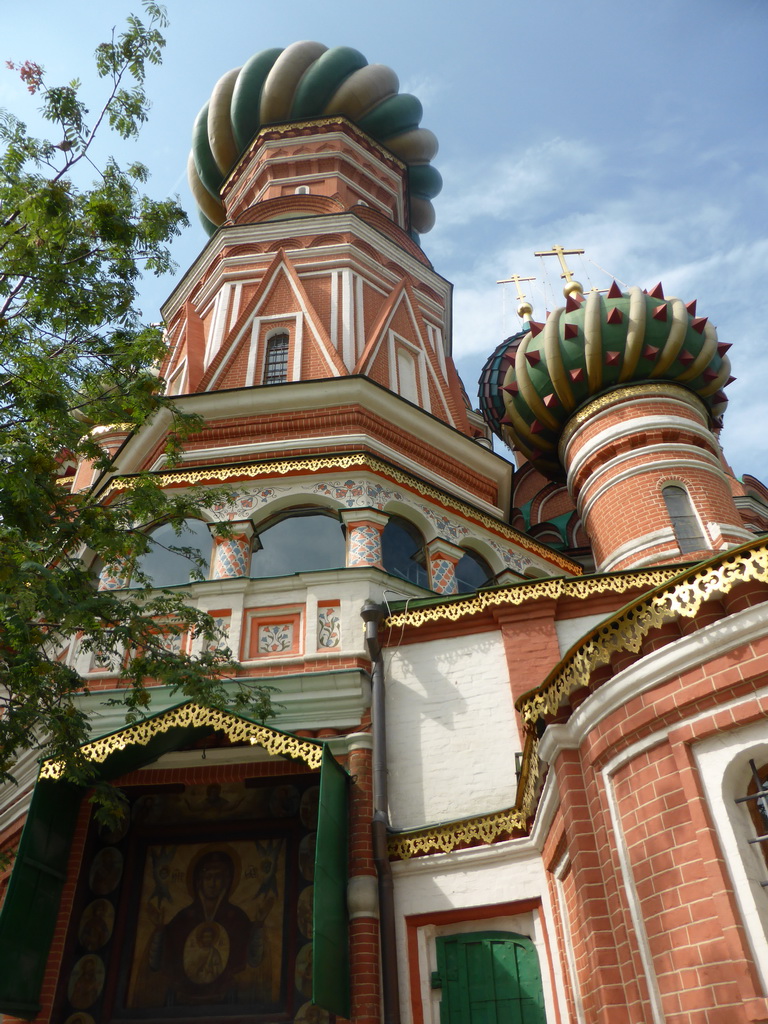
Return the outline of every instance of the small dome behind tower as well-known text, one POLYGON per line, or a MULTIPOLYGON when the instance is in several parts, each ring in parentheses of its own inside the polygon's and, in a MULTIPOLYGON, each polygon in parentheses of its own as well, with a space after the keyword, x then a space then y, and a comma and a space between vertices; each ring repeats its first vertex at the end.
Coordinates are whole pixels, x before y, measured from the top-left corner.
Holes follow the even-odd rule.
POLYGON ((493 433, 504 440, 503 427, 506 415, 502 387, 507 370, 514 365, 516 351, 529 329, 527 322, 522 330, 505 339, 494 351, 483 366, 478 384, 479 407, 485 421, 493 433))

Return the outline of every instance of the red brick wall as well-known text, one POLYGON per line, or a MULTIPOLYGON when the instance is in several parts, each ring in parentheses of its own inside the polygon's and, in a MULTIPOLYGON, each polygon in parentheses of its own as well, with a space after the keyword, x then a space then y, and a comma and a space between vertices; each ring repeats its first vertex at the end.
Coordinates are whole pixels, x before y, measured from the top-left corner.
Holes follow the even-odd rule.
MULTIPOLYGON (((706 547, 699 553, 680 554, 676 541, 670 538, 649 538, 656 531, 669 531, 672 525, 662 496, 664 483, 681 483, 688 491, 704 530, 709 522, 741 527, 741 521, 719 461, 719 449, 712 433, 700 433, 707 425, 704 415, 680 389, 682 400, 638 389, 636 397, 621 395, 613 405, 599 409, 574 431, 567 446, 566 458, 569 486, 592 544, 598 569, 620 569, 642 564, 665 563, 705 557, 716 549, 713 541, 705 535, 706 547), (639 547, 618 558, 618 550, 635 541, 639 547), (653 421, 657 417, 666 420, 667 427, 653 421), (616 431, 631 420, 624 433, 616 431)), ((738 533, 726 541, 731 544, 739 542, 738 533)))
MULTIPOLYGON (((667 1024, 737 1024, 768 1019, 768 1006, 756 976, 749 947, 692 751, 692 744, 716 733, 763 719, 768 711, 768 699, 758 695, 768 680, 768 638, 762 638, 633 696, 594 726, 578 750, 563 750, 553 764, 560 801, 545 852, 545 865, 551 873, 566 852, 571 864, 558 887, 551 877, 550 890, 559 915, 567 914, 580 988, 587 1019, 643 1024, 652 1018, 645 980, 647 963, 657 981, 661 1011, 667 1024), (721 706, 738 698, 733 709, 721 706)), ((665 639, 660 631, 643 645, 643 654, 652 652, 665 639)), ((681 634, 679 629, 666 635, 666 642, 681 634)))

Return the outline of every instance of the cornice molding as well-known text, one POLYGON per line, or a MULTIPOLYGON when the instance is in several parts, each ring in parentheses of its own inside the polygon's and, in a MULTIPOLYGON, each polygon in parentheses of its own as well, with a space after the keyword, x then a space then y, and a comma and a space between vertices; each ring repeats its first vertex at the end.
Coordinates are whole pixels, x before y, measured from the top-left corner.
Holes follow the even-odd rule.
POLYGON ((606 718, 631 699, 701 664, 704 643, 708 660, 716 658, 765 635, 768 624, 768 600, 766 604, 733 613, 716 624, 707 626, 705 641, 701 632, 682 637, 656 651, 649 653, 636 663, 619 672, 604 684, 573 712, 568 722, 549 724, 539 743, 539 755, 542 761, 552 763, 562 750, 578 749, 588 734, 606 718))

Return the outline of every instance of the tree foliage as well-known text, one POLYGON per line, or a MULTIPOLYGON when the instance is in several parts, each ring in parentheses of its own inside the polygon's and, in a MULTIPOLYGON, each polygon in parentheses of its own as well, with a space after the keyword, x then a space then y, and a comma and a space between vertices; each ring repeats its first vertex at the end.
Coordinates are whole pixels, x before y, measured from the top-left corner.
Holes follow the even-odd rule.
MULTIPOLYGON (((164 682, 184 696, 215 706, 232 705, 233 687, 222 682, 229 656, 208 617, 188 607, 177 594, 153 592, 135 562, 148 549, 147 526, 168 520, 178 524, 213 496, 163 493, 148 474, 110 503, 101 502, 96 488, 72 493, 64 468, 86 458, 102 473, 110 464, 95 427, 119 423, 138 428, 166 405, 155 370, 163 353, 162 331, 143 322, 135 301, 142 273, 162 274, 172 266, 167 244, 187 221, 176 200, 154 201, 141 192, 149 172, 141 163, 123 167, 111 158, 97 166, 94 155, 96 137, 112 131, 125 140, 136 136, 147 117, 146 70, 161 61, 165 12, 155 2, 145 2, 143 17, 130 16, 124 29, 96 49, 96 71, 106 97, 93 117, 85 106, 77 79, 61 87, 48 84, 43 68, 31 61, 10 65, 38 100, 54 141, 32 137, 23 122, 7 112, 0 113, 0 538, 0 778, 8 777, 19 750, 39 743, 47 755, 63 758, 73 779, 88 771, 77 754, 89 724, 77 695, 88 687, 67 655, 76 645, 120 662, 126 712, 136 717, 149 704, 148 681, 164 682), (133 573, 139 587, 115 592, 96 589, 92 564, 117 565, 133 573), (195 655, 170 653, 167 633, 189 632, 197 639, 195 655)), ((267 692, 235 688, 234 702, 262 717, 270 712, 267 692)), ((174 412, 176 437, 186 427, 174 412)))

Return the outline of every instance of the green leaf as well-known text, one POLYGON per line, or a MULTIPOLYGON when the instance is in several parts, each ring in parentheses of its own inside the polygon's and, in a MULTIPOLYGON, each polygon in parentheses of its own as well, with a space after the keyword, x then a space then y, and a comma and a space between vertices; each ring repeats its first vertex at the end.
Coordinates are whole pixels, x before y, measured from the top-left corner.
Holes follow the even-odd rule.
MULTIPOLYGON (((155 0, 144 0, 141 18, 130 15, 123 30, 95 49, 95 76, 105 100, 90 114, 83 101, 80 77, 52 85, 34 64, 37 101, 50 128, 50 138, 32 138, 20 116, 0 110, 0 626, 0 778, 8 776, 19 753, 31 746, 64 761, 69 779, 87 782, 90 771, 79 750, 89 736, 89 722, 77 704, 89 681, 77 671, 76 649, 114 658, 120 670, 121 702, 130 721, 148 708, 150 681, 162 682, 179 695, 219 708, 234 704, 264 719, 272 712, 269 689, 224 684, 232 657, 209 615, 187 606, 178 594, 153 591, 135 564, 150 542, 145 531, 154 524, 183 521, 220 497, 212 492, 163 492, 150 473, 136 477, 131 488, 101 504, 90 490, 71 492, 71 468, 89 459, 98 474, 111 464, 94 428, 118 422, 137 429, 164 408, 171 417, 169 452, 178 457, 182 440, 200 426, 197 418, 182 416, 163 396, 155 369, 164 352, 163 332, 143 321, 136 307, 136 286, 143 272, 163 273, 172 268, 168 244, 188 221, 176 199, 154 200, 141 192, 149 171, 137 162, 122 168, 112 157, 97 162, 95 142, 111 132, 122 138, 135 138, 147 117, 149 104, 144 87, 147 68, 161 62, 167 17, 155 0), (138 588, 127 591, 98 590, 99 567, 117 564, 134 573, 138 588), (198 654, 172 654, 162 633, 187 632, 204 640, 198 654), (95 182, 83 185, 85 167, 96 167, 95 182)), ((113 793, 99 789, 95 795, 106 816, 119 812, 113 793)), ((186 551, 182 532, 175 550, 186 551)))

